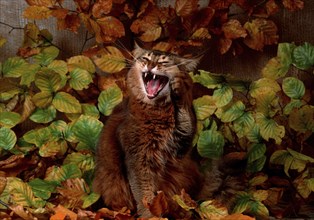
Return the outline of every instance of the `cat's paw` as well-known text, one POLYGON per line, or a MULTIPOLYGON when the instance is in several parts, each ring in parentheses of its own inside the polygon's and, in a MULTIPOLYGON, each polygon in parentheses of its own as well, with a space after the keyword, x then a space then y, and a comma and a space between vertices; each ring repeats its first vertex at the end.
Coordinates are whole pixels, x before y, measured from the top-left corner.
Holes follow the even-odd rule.
POLYGON ((172 91, 174 96, 176 97, 180 97, 184 95, 187 91, 188 89, 184 79, 185 78, 180 76, 176 76, 170 81, 171 91, 172 91))

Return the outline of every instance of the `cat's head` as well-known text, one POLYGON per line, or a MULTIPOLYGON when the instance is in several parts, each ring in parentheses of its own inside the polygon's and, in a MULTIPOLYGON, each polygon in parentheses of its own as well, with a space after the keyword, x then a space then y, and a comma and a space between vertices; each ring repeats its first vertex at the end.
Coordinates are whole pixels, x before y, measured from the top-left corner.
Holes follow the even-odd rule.
POLYGON ((127 84, 130 90, 137 98, 149 104, 156 104, 157 102, 161 102, 166 103, 171 101, 171 89, 169 83, 173 78, 175 76, 186 74, 191 71, 195 69, 200 59, 189 59, 180 57, 173 54, 170 54, 158 51, 142 49, 137 44, 133 52, 134 62, 131 69, 128 74, 127 84))

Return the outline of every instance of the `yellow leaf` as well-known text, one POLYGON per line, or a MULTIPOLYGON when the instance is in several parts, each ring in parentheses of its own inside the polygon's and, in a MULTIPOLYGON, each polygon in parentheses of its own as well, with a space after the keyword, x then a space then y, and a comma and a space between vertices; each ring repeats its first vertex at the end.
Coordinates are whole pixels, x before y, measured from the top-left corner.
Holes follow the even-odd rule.
POLYGON ((222 220, 256 220, 254 219, 256 218, 252 217, 238 213, 234 213, 236 214, 229 215, 221 219, 222 220))
POLYGON ((56 2, 56 0, 25 0, 27 3, 28 4, 32 6, 34 5, 39 6, 44 6, 49 7, 53 6, 56 2))
POLYGON ((209 32, 207 28, 200 28, 196 30, 191 37, 191 39, 211 39, 211 34, 210 36, 209 32))
POLYGON ((156 27, 151 29, 150 29, 143 33, 140 37, 141 40, 145 42, 151 42, 156 40, 160 37, 162 30, 163 29, 159 26, 156 27))
POLYGON ((225 38, 230 39, 236 39, 241 37, 243 38, 247 36, 247 32, 246 32, 245 28, 243 28, 241 24, 238 20, 234 19, 232 19, 227 22, 223 24, 222 29, 223 33, 224 31, 225 38))
MULTIPOLYGON (((54 210, 56 214, 57 214, 59 215, 50 218, 50 220, 60 220, 56 218, 56 217, 60 216, 60 217, 64 216, 64 214, 70 218, 70 220, 77 220, 77 214, 62 206, 63 205, 59 205, 56 207, 52 209, 54 210)), ((63 219, 59 219, 61 220, 63 219)))
POLYGON ((48 7, 42 6, 32 5, 34 6, 30 6, 25 9, 24 12, 23 16, 28 19, 46 19, 50 17, 52 13, 52 12, 48 7))

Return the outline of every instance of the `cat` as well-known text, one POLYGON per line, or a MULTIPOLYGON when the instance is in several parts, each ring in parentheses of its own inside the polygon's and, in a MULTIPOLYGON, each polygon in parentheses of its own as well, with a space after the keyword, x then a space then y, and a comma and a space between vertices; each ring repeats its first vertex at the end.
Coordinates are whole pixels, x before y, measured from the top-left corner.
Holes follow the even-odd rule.
POLYGON ((128 97, 114 109, 112 114, 106 122, 100 137, 96 154, 96 160, 95 177, 93 185, 94 191, 99 193, 107 206, 115 210, 119 210, 124 207, 137 212, 140 217, 151 217, 152 214, 144 203, 150 204, 159 190, 163 192, 169 205, 169 213, 176 213, 179 207, 172 199, 173 195, 180 194, 182 189, 193 197, 201 189, 202 177, 197 162, 193 157, 192 143, 196 128, 196 119, 192 104, 192 90, 193 82, 188 73, 194 70, 199 63, 199 59, 189 59, 158 51, 148 50, 136 46, 133 52, 134 59, 133 64, 128 73, 126 81, 128 92, 128 97))

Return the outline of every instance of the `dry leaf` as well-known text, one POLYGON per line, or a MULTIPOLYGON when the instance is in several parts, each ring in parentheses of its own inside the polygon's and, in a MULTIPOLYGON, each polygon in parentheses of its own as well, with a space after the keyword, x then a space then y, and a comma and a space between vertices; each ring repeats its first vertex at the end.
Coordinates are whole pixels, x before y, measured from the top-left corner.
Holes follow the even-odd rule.
POLYGON ((232 44, 232 40, 230 39, 222 38, 220 39, 219 40, 219 50, 220 54, 225 54, 230 48, 232 44))
POLYGON ((6 186, 7 182, 7 178, 4 176, 0 176, 0 195, 1 195, 6 186))
POLYGON ((42 19, 46 19, 50 17, 52 12, 48 7, 42 6, 33 5, 28 7, 24 10, 23 16, 28 19, 38 19, 38 20, 42 19))
POLYGON ((134 9, 130 7, 130 5, 129 4, 125 4, 124 7, 124 12, 128 17, 129 19, 133 18, 134 14, 134 9))
POLYGON ((88 10, 90 6, 90 0, 74 0, 74 1, 76 4, 78 8, 79 13, 80 12, 83 12, 88 11, 88 10))
POLYGON ((103 35, 106 36, 117 38, 123 37, 125 34, 124 26, 123 25, 121 21, 116 18, 112 16, 107 16, 100 19, 97 19, 96 21, 100 28, 103 35))
POLYGON ((238 213, 234 213, 236 214, 229 215, 221 219, 222 220, 256 220, 254 219, 256 218, 252 217, 238 213))
POLYGON ((179 16, 184 17, 191 15, 197 8, 198 6, 198 0, 176 0, 175 7, 176 14, 179 16))
POLYGON ((61 8, 57 7, 59 8, 54 8, 51 13, 52 15, 53 16, 57 18, 58 19, 65 19, 67 15, 69 12, 69 10, 65 8, 61 8))
POLYGON ((266 10, 268 15, 272 15, 279 11, 279 7, 275 1, 276 0, 269 0, 268 2, 267 0, 266 6, 266 10))
POLYGON ((168 202, 167 202, 165 194, 161 191, 158 191, 156 196, 155 196, 151 202, 152 203, 147 204, 148 207, 151 213, 155 216, 163 216, 163 214, 167 213, 168 209, 168 202))
POLYGON ((77 33, 80 25, 80 19, 77 14, 73 14, 75 13, 71 14, 67 14, 65 18, 63 19, 58 19, 57 26, 59 30, 66 30, 66 29, 71 31, 75 33, 77 33))
POLYGON ((56 2, 55 0, 25 0, 27 3, 28 4, 32 6, 33 5, 40 6, 44 6, 49 7, 53 6, 56 2))
POLYGON ((60 217, 64 216, 64 214, 70 218, 70 220, 77 220, 77 214, 66 208, 59 204, 58 206, 53 208, 53 211, 57 214, 55 215, 50 218, 50 220, 60 220, 56 217, 60 217))
POLYGON ((157 27, 152 28, 154 29, 150 29, 143 33, 140 37, 141 40, 145 42, 151 42, 156 40, 160 37, 162 30, 163 29, 159 26, 157 27))
POLYGON ((200 28, 198 29, 194 32, 190 38, 193 39, 200 39, 204 40, 205 39, 209 39, 207 40, 211 39, 211 34, 210 36, 209 32, 207 28, 200 28))
POLYGON ((222 30, 224 33, 225 38, 230 39, 236 39, 241 37, 243 38, 247 36, 246 29, 242 27, 241 23, 237 20, 236 19, 232 19, 227 22, 223 24, 222 29, 222 30))
POLYGON ((109 14, 112 8, 112 0, 99 0, 93 5, 92 10, 92 15, 96 18, 100 18, 104 16, 105 15, 109 14))
POLYGON ((156 44, 153 48, 153 50, 163 51, 166 52, 170 52, 173 46, 173 45, 167 42, 160 42, 156 44))
POLYGON ((13 205, 9 207, 14 213, 22 218, 22 219, 27 220, 33 220, 35 219, 33 215, 26 209, 24 209, 22 205, 13 205))
POLYGON ((294 11, 299 10, 304 8, 304 1, 300 0, 283 0, 283 3, 284 7, 291 11, 294 11))

